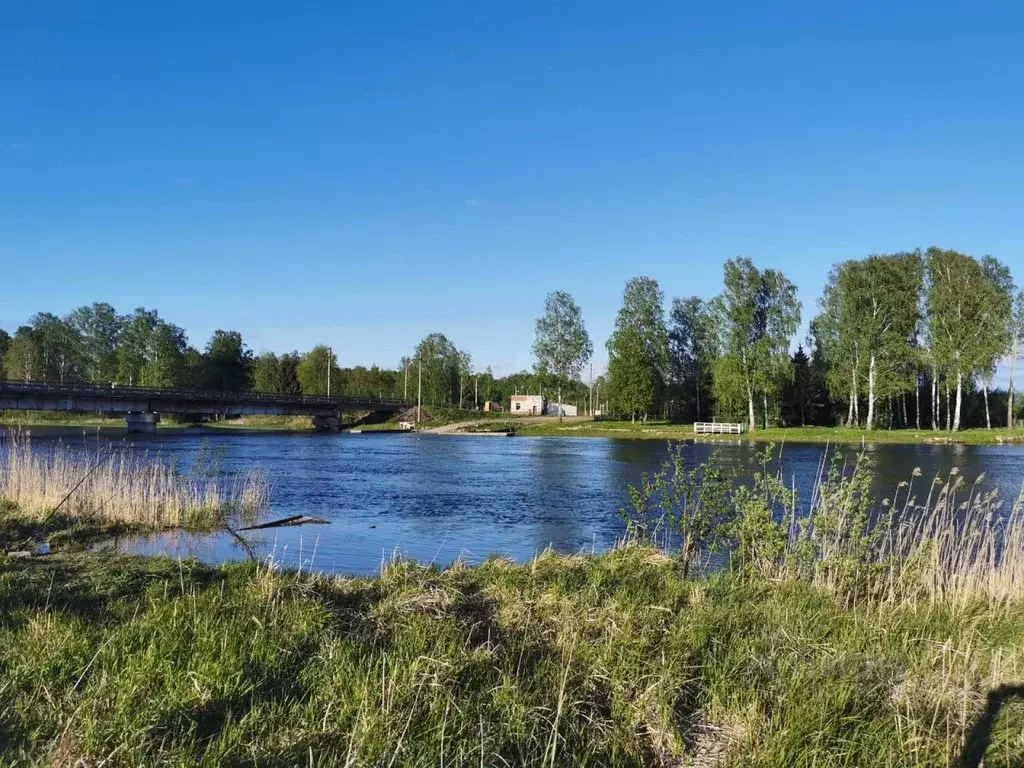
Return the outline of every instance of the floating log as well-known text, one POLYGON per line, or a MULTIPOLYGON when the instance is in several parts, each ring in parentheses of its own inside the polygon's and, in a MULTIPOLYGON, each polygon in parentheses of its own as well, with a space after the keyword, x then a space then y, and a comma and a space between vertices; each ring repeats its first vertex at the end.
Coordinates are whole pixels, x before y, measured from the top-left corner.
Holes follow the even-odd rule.
POLYGON ((241 531, 249 531, 288 526, 294 526, 308 524, 329 524, 329 521, 305 515, 295 515, 280 519, 239 529, 241 531))

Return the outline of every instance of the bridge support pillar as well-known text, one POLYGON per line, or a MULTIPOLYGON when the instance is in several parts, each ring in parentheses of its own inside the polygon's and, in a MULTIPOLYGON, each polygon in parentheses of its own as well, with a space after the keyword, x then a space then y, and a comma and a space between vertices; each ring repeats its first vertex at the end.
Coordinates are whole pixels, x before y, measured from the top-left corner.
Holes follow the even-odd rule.
POLYGON ((337 416, 324 416, 316 415, 312 417, 312 425, 314 429, 328 431, 338 431, 341 419, 337 416))
POLYGON ((147 412, 129 412, 125 418, 128 433, 141 433, 152 434, 156 432, 160 417, 159 413, 147 412))

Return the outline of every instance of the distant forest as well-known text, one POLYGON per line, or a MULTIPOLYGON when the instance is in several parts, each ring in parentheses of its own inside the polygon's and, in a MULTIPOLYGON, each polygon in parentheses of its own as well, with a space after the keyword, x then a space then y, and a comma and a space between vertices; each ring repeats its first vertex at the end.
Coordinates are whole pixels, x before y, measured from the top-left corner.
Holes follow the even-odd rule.
MULTIPOLYGON (((421 366, 423 402, 428 406, 475 408, 488 400, 507 403, 513 393, 543 392, 557 383, 553 377, 524 372, 496 379, 489 369, 474 371, 469 354, 459 350, 442 333, 427 334, 395 368, 363 367, 339 368, 336 353, 323 343, 303 352, 253 354, 238 331, 216 330, 201 351, 190 344, 184 329, 162 318, 158 311, 139 308, 129 314, 119 314, 110 304, 98 303, 77 308, 64 317, 39 312, 11 335, 0 328, 0 368, 7 379, 64 383, 79 382, 157 387, 319 395, 327 394, 329 368, 331 394, 416 400, 421 366)), ((578 382, 565 382, 566 392, 582 405, 587 388, 578 382)))
POLYGON ((714 298, 674 298, 667 307, 658 281, 640 276, 627 282, 612 335, 607 341, 609 369, 591 384, 584 368, 593 353, 580 310, 567 292, 553 292, 538 323, 535 369, 500 378, 475 366, 470 356, 441 333, 428 333, 394 368, 338 367, 336 354, 324 344, 304 352, 252 354, 239 331, 216 330, 202 350, 191 345, 183 329, 144 307, 124 316, 104 302, 78 308, 63 317, 41 312, 11 334, 0 329, 0 366, 6 378, 236 391, 326 394, 351 395, 415 399, 421 383, 424 406, 475 408, 490 400, 507 405, 511 394, 537 393, 580 406, 581 413, 599 410, 626 418, 743 421, 752 429, 767 426, 830 425, 957 430, 969 426, 1006 427, 1018 418, 1013 380, 1024 341, 1024 294, 1015 284, 1009 268, 991 256, 979 258, 937 247, 839 262, 833 266, 806 339, 796 340, 802 309, 793 283, 781 272, 740 257, 724 263, 722 292, 714 298), (993 376, 1001 361, 1010 369, 1010 388, 993 391, 993 376))

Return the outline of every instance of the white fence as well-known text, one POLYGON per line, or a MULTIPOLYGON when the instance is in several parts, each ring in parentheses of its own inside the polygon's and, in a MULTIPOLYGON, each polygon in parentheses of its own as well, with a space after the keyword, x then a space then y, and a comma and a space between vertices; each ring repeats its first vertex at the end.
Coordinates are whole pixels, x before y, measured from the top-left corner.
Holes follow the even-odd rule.
POLYGON ((744 425, 739 423, 716 423, 698 422, 693 424, 694 434, 741 434, 744 430, 744 425))

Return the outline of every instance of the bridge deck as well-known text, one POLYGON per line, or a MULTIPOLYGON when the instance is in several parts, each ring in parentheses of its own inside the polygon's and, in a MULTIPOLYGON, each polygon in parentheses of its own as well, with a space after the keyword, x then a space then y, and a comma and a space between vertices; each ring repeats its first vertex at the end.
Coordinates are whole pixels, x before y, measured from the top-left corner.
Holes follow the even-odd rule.
POLYGON ((368 397, 333 397, 292 394, 277 394, 140 387, 108 386, 79 383, 36 382, 0 380, 0 410, 39 410, 123 413, 141 412, 237 415, 256 414, 330 416, 346 411, 361 411, 396 412, 410 406, 402 400, 368 397))

